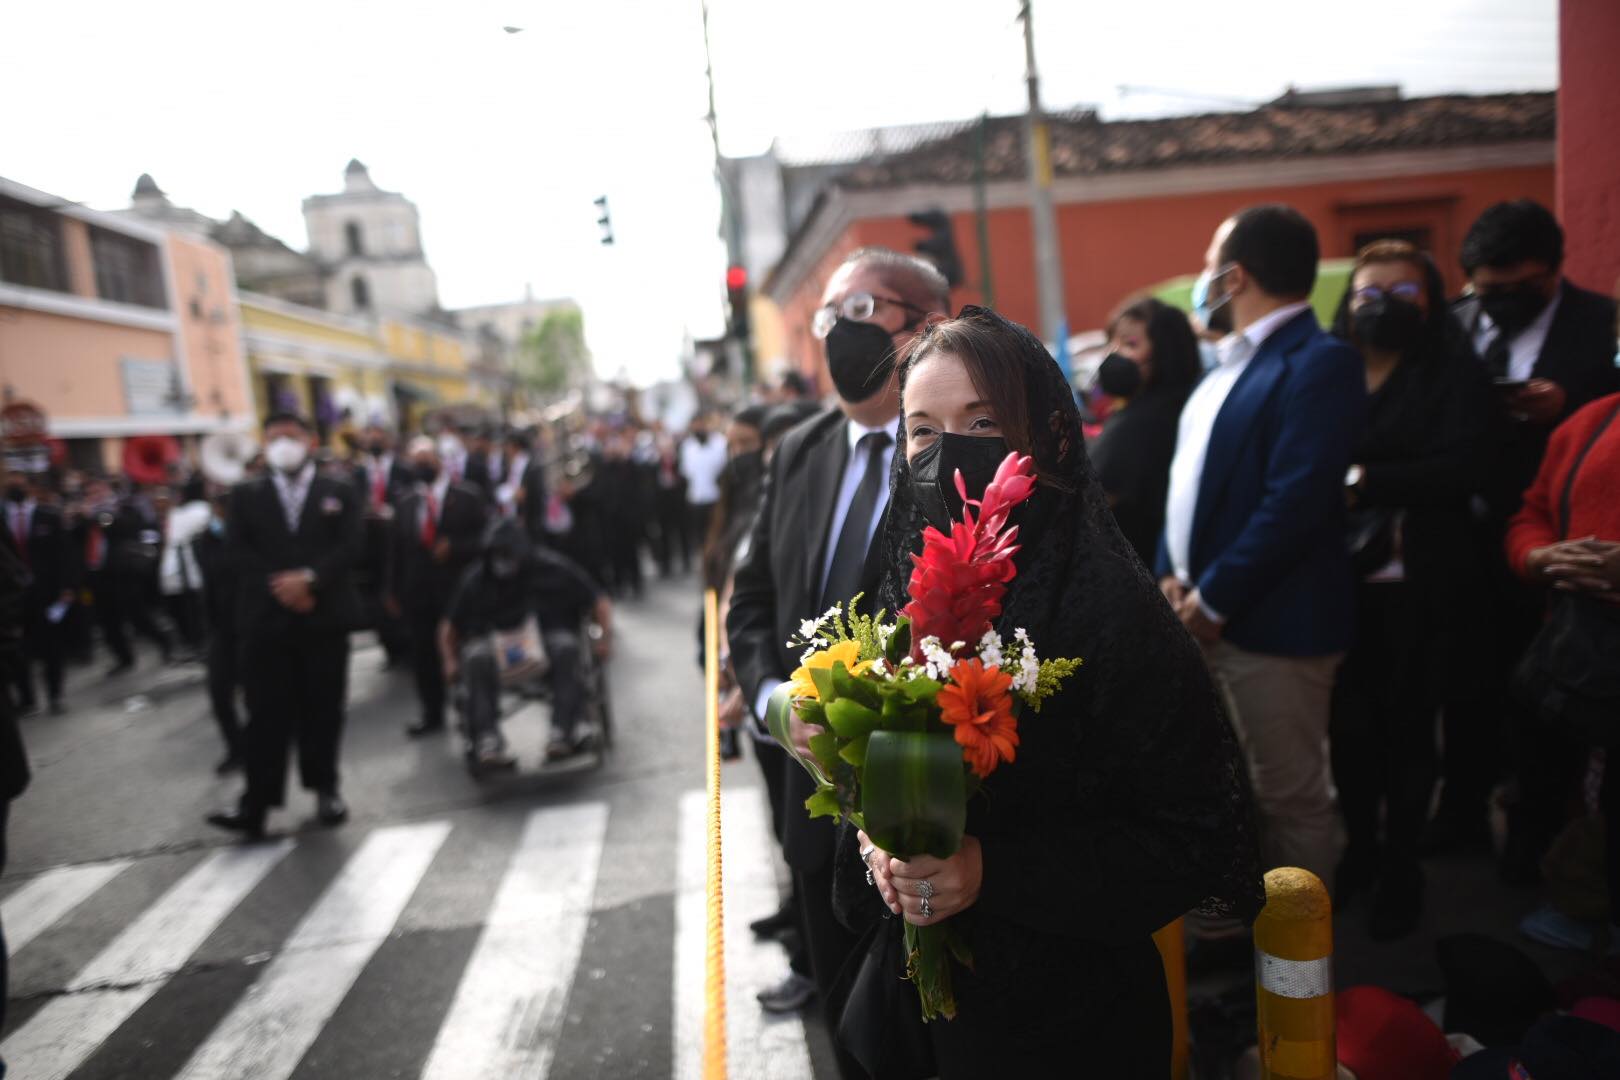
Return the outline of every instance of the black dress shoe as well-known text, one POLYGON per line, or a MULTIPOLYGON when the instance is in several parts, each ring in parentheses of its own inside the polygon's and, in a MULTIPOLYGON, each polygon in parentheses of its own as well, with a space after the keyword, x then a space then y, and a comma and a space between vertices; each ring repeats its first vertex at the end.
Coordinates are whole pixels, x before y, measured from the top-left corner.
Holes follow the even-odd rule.
POLYGON ((796 923, 796 916, 790 905, 785 905, 772 915, 750 922, 749 929, 757 937, 763 939, 775 939, 785 931, 794 927, 796 923))
POLYGON ((317 817, 321 824, 329 826, 335 826, 343 823, 347 820, 349 812, 345 802, 336 792, 320 793, 317 797, 317 817))
POLYGON ((239 810, 225 811, 209 814, 206 820, 209 824, 221 829, 242 835, 244 839, 253 840, 263 839, 265 835, 265 817, 263 813, 255 813, 239 810))
POLYGON ((441 732, 445 726, 443 720, 434 721, 424 718, 408 726, 405 730, 408 737, 417 738, 441 732))
POLYGON ((807 977, 790 971, 781 983, 758 993, 756 997, 762 1008, 773 1014, 783 1014, 797 1012, 803 1009, 815 996, 815 983, 807 977))

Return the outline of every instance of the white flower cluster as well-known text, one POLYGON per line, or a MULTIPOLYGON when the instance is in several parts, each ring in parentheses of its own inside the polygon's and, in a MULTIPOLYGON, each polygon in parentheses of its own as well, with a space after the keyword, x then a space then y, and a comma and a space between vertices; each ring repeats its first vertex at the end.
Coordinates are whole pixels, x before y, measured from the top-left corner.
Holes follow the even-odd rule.
POLYGON ((924 671, 928 678, 941 681, 947 678, 955 662, 951 650, 945 648, 936 636, 927 636, 920 641, 919 648, 925 660, 924 671))
POLYGON ((868 670, 873 674, 882 677, 886 677, 891 673, 885 659, 879 658, 871 662, 868 670))
POLYGON ((977 651, 979 657, 985 666, 1001 666, 1003 662, 1003 643, 998 633, 992 628, 986 631, 978 644, 977 651))
POLYGON ((821 638, 822 626, 839 615, 842 609, 842 604, 835 604, 816 619, 803 620, 800 625, 798 636, 788 641, 785 647, 792 648, 805 645, 811 646, 801 659, 823 647, 826 643, 821 638))
POLYGON ((1034 692, 1038 682, 1039 662, 1035 649, 1025 629, 1019 627, 1015 632, 1015 642, 1021 647, 1016 667, 1003 667, 1003 671, 1012 676, 1012 687, 1015 692, 1028 695, 1034 692))

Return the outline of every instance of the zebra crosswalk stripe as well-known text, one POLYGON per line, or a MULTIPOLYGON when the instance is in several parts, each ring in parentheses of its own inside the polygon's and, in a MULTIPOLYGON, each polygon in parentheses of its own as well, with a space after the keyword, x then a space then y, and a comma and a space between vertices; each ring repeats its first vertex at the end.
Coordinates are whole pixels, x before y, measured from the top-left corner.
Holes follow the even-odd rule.
POLYGON ((264 973, 178 1074, 182 1080, 280 1080, 290 1075, 378 947, 388 935, 449 832, 448 822, 435 822, 377 829, 370 834, 297 928, 264 973))
POLYGON ((4 925, 7 946, 15 954, 130 865, 130 859, 119 860, 51 869, 32 879, 0 903, 0 924, 4 925))
POLYGON ((594 802, 540 809, 530 814, 422 1075, 424 1080, 505 1080, 510 1077, 541 1078, 548 1073, 564 1017, 567 996, 586 935, 608 818, 606 804, 594 802))
POLYGON ((236 906, 292 848, 290 841, 222 850, 195 867, 119 935, 73 979, 64 995, 53 999, 0 1045, 0 1053, 15 1076, 38 1080, 59 1080, 72 1072, 168 980, 236 906))

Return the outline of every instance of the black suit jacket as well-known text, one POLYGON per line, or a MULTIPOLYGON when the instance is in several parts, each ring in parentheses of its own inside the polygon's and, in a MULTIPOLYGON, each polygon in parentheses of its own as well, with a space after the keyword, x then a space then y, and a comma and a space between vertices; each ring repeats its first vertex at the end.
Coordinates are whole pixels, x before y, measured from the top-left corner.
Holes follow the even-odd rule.
POLYGON ((543 466, 531 456, 526 465, 519 483, 520 501, 516 509, 516 515, 523 524, 530 541, 535 544, 545 544, 548 538, 545 526, 547 491, 543 466))
MULTIPOLYGON (((1523 421, 1508 424, 1495 467, 1495 477, 1485 493, 1495 518, 1503 522, 1519 509, 1523 493, 1534 480, 1553 428, 1589 402, 1620 390, 1620 368, 1616 367, 1616 305, 1612 299, 1563 281, 1558 305, 1531 377, 1552 380, 1565 390, 1567 398, 1564 410, 1553 424, 1543 426, 1523 421)), ((1452 309, 1471 339, 1481 313, 1478 299, 1471 296, 1458 301, 1452 309)))
POLYGON ((485 499, 477 489, 465 483, 449 483, 436 525, 436 538, 450 541, 450 559, 440 563, 421 542, 421 518, 425 496, 423 489, 409 491, 399 502, 392 528, 387 577, 389 593, 398 598, 405 611, 443 613, 464 570, 478 556, 488 515, 485 499))
MULTIPOLYGON (((385 501, 391 506, 396 505, 399 499, 412 488, 414 480, 409 469, 397 455, 391 459, 385 482, 385 501)), ((371 510, 371 480, 368 463, 365 457, 355 459, 350 469, 355 486, 361 497, 363 510, 371 510)))
MULTIPOLYGON (((834 408, 811 418, 785 435, 772 458, 758 515, 745 552, 735 568, 732 602, 726 618, 732 665, 751 705, 766 682, 787 679, 799 664, 797 652, 784 644, 797 633, 801 621, 821 614, 822 570, 835 503, 849 454, 847 421, 841 411, 834 408)), ((784 851, 791 866, 809 872, 825 864, 832 854, 834 829, 831 819, 810 820, 801 804, 814 790, 809 776, 796 761, 790 761, 784 800, 784 851)), ((862 591, 867 598, 875 597, 882 566, 876 550, 869 551, 862 591)))
POLYGON ((362 550, 362 517, 360 498, 350 482, 318 474, 313 477, 295 530, 290 530, 273 479, 267 475, 241 483, 231 492, 226 554, 236 575, 236 626, 245 641, 292 634, 348 632, 359 624, 362 610, 350 576, 362 550), (305 568, 314 570, 316 606, 309 614, 294 613, 275 600, 269 589, 269 576, 278 571, 305 568))
MULTIPOLYGON (((25 561, 29 575, 28 596, 30 603, 46 605, 54 603, 63 591, 76 589, 79 581, 80 558, 70 530, 59 507, 53 505, 35 504, 29 524, 25 561)), ((9 516, 11 507, 8 503, 5 508, 9 516)))
MULTIPOLYGON (((8 529, 0 529, 0 669, 9 670, 22 650, 24 595, 28 574, 8 529)), ((29 765, 9 694, 0 693, 0 800, 15 799, 27 787, 30 777, 29 765)), ((4 852, 4 836, 0 834, 0 853, 4 852)), ((0 870, 3 869, 4 854, 0 854, 0 870)), ((0 819, 0 831, 5 823, 0 819)))

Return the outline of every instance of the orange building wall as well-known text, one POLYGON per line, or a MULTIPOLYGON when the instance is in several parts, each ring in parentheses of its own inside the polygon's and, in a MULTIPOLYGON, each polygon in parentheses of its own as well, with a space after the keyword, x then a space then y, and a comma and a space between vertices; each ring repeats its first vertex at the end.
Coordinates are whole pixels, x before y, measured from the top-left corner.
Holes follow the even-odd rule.
POLYGON ((1560 86, 1558 96, 1558 214, 1566 229, 1566 273, 1574 282, 1610 295, 1620 295, 1620 140, 1616 140, 1615 104, 1620 101, 1620 69, 1615 62, 1620 50, 1620 5, 1611 0, 1562 0, 1560 7, 1560 86))
POLYGON ((148 330, 6 307, 0 309, 0 379, 19 398, 35 402, 51 417, 123 417, 127 412, 120 362, 121 358, 173 361, 173 336, 166 331, 148 330))
MULTIPOLYGON (((1282 202, 1295 206, 1317 225, 1324 259, 1353 255, 1352 237, 1359 231, 1420 225, 1430 228, 1435 256, 1450 288, 1461 289, 1456 253, 1466 229, 1484 208, 1500 200, 1530 196, 1551 207, 1554 197, 1554 169, 1549 165, 1495 169, 1384 180, 1357 180, 1101 202, 1061 204, 1057 207, 1067 312, 1072 332, 1102 327, 1110 311, 1132 293, 1178 275, 1198 272, 1214 228, 1229 214, 1253 203, 1282 202)), ((873 243, 909 252, 925 232, 900 215, 855 221, 783 308, 790 352, 802 371, 822 379, 821 349, 808 334, 808 323, 827 278, 845 254, 857 246, 873 243)), ((1039 323, 1033 244, 1027 210, 1014 208, 990 211, 989 227, 995 307, 1009 318, 1033 327, 1039 323)), ((967 283, 953 292, 953 304, 982 303, 976 221, 971 211, 951 215, 967 283)))
POLYGON ((253 411, 249 378, 241 347, 239 310, 231 295, 231 267, 226 250, 173 232, 167 237, 173 278, 174 309, 179 321, 195 412, 211 416, 248 417, 253 411))

